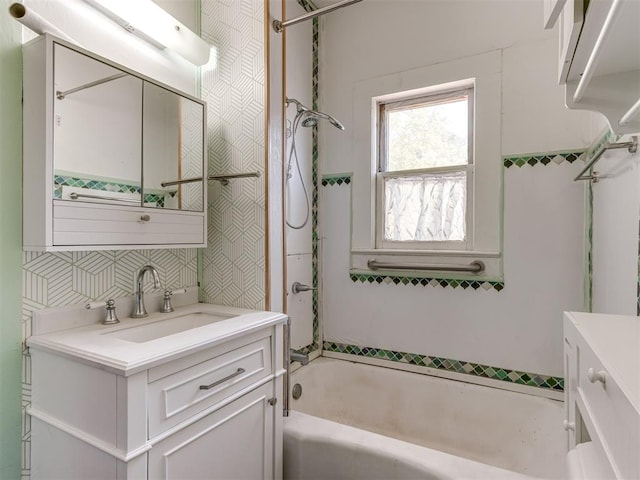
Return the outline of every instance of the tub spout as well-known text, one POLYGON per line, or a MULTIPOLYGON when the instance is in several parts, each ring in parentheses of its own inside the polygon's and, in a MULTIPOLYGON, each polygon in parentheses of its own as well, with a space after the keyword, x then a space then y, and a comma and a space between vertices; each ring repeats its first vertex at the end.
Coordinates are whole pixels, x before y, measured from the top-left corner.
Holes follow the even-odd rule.
POLYGON ((308 353, 304 353, 293 349, 290 352, 290 360, 293 361, 301 363, 301 365, 307 365, 309 362, 309 358, 308 353))

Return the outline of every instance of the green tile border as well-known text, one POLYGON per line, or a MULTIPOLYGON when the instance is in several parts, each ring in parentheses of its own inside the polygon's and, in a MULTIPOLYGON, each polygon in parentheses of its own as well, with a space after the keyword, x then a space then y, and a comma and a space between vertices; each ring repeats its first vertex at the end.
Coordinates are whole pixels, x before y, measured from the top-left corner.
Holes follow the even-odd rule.
POLYGON ((333 175, 330 174, 322 176, 322 186, 326 186, 347 185, 351 183, 351 179, 352 175, 350 174, 345 174, 333 175))
POLYGON ((557 152, 534 154, 530 154, 519 156, 511 156, 503 157, 503 164, 505 168, 509 168, 513 166, 522 167, 526 165, 531 166, 541 165, 545 166, 551 164, 551 163, 558 164, 565 162, 572 163, 582 158, 585 151, 583 150, 574 150, 576 151, 564 152, 557 152))
MULTIPOLYGON (((319 278, 319 244, 318 221, 318 129, 315 125, 312 129, 312 173, 311 212, 312 234, 312 285, 314 289, 312 293, 312 326, 313 338, 312 343, 301 349, 302 353, 310 353, 321 349, 319 321, 319 296, 318 292, 319 278)), ((319 84, 319 23, 318 18, 313 18, 312 24, 312 109, 318 110, 319 84)), ((307 12, 318 9, 312 0, 298 0, 298 4, 307 12)))
POLYGON ((389 275, 372 274, 368 273, 350 273, 351 280, 356 283, 384 284, 407 285, 430 287, 435 287, 440 286, 444 288, 448 287, 477 290, 479 289, 487 291, 492 289, 498 292, 502 291, 505 287, 504 282, 498 281, 474 280, 468 280, 422 277, 412 277, 389 275))
POLYGON ((370 347, 365 347, 325 341, 322 348, 326 351, 389 361, 469 375, 550 390, 558 392, 564 392, 564 378, 518 371, 457 360, 412 353, 402 352, 370 347))

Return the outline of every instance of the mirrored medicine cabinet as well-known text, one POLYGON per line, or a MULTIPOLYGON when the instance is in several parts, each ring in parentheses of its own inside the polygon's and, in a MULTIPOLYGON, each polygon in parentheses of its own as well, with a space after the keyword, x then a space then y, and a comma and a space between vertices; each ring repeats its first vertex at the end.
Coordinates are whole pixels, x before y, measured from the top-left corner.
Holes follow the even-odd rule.
POLYGON ((23 46, 24 84, 24 212, 23 245, 26 250, 131 249, 140 248, 197 247, 206 245, 206 201, 205 126, 206 106, 204 102, 46 33, 23 46))

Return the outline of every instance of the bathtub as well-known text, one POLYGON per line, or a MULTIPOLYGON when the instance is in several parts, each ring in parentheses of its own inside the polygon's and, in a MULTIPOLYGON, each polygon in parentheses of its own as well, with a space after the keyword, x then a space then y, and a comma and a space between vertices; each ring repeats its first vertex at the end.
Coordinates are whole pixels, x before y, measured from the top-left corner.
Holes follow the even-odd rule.
POLYGON ((291 375, 291 387, 298 383, 302 388, 302 397, 291 400, 291 411, 284 423, 284 480, 429 479, 492 479, 562 478, 564 471, 564 433, 561 427, 564 411, 562 402, 534 396, 413 373, 320 357, 291 375))

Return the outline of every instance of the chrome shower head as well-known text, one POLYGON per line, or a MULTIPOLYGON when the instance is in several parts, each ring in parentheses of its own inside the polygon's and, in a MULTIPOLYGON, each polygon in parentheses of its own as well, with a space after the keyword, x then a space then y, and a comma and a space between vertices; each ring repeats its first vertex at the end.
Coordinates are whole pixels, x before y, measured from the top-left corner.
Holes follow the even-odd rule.
POLYGON ((308 117, 304 119, 300 124, 304 127, 313 127, 317 126, 317 118, 314 116, 308 116, 308 117))
POLYGON ((291 104, 295 104, 297 109, 297 115, 305 115, 305 117, 302 121, 302 126, 307 127, 313 127, 317 125, 317 118, 327 120, 335 127, 341 130, 345 129, 343 124, 333 117, 325 113, 313 110, 305 106, 299 101, 296 99, 286 97, 285 108, 291 104))
POLYGON ((307 117, 303 120, 302 125, 306 127, 311 127, 317 125, 317 118, 327 120, 335 127, 343 131, 345 128, 343 124, 333 117, 329 115, 322 112, 311 110, 306 110, 305 113, 307 117))

